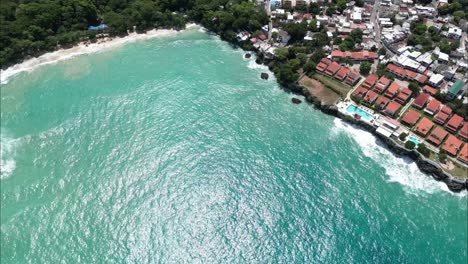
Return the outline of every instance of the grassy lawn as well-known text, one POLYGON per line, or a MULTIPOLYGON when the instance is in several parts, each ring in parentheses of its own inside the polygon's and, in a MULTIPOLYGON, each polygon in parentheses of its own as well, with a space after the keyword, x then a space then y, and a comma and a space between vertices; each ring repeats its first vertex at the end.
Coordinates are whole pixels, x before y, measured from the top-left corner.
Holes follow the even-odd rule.
POLYGON ((319 74, 316 73, 311 77, 319 81, 323 84, 328 88, 336 92, 342 96, 342 97, 346 97, 347 93, 353 88, 343 83, 329 77, 319 74))

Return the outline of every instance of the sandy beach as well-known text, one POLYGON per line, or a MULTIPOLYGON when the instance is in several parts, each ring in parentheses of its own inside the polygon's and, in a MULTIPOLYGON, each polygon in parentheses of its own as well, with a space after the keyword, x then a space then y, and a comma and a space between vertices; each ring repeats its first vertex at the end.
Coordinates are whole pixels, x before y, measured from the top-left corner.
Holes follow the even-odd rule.
MULTIPOLYGON (((61 49, 41 55, 41 56, 29 59, 0 71, 0 83, 5 84, 14 76, 19 73, 31 71, 40 66, 54 63, 75 57, 76 56, 98 52, 123 45, 127 43, 137 41, 160 37, 170 36, 178 33, 180 31, 164 29, 158 30, 154 29, 143 34, 131 33, 124 37, 108 37, 100 39, 95 43, 83 42, 79 43, 71 48, 65 49, 61 49)), ((192 28, 198 26, 195 24, 187 24, 186 29, 192 28)))

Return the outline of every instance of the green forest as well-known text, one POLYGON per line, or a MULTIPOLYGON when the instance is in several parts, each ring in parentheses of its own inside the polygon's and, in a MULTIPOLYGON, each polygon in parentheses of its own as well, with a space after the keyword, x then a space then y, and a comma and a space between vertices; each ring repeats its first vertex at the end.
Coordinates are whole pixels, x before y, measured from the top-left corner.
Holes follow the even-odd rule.
POLYGON ((97 34, 105 33, 115 37, 127 34, 127 30, 133 30, 134 26, 139 33, 155 28, 168 28, 183 29, 188 21, 194 21, 221 35, 223 39, 232 40, 235 36, 235 32, 241 29, 256 31, 269 20, 264 11, 260 10, 252 3, 245 0, 0 0, 0 66, 5 68, 26 58, 72 45, 80 41, 88 40, 95 41, 97 34), (107 29, 97 31, 87 30, 89 26, 96 26, 100 24, 108 25, 107 29))

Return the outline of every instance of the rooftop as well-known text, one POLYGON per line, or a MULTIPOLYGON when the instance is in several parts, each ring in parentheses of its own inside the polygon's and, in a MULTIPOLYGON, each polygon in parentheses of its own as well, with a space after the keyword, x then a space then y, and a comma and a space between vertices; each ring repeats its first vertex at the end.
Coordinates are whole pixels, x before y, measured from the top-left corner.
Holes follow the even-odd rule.
POLYGON ((438 144, 439 146, 448 134, 448 132, 441 127, 437 126, 431 133, 427 139, 428 140, 438 146, 438 144))
POLYGON ((446 127, 449 131, 455 132, 462 124, 463 122, 463 118, 460 116, 456 114, 454 114, 450 119, 447 124, 446 127))
POLYGON ((468 144, 465 144, 460 152, 459 157, 458 155, 458 159, 465 163, 466 164, 468 164, 468 144))
POLYGON ((444 143, 442 147, 443 151, 444 150, 449 154, 454 156, 455 155, 456 155, 461 148, 463 142, 454 136, 453 135, 449 135, 447 139, 444 143))
POLYGON ((425 105, 429 98, 429 96, 428 94, 420 93, 416 98, 413 103, 413 107, 414 106, 417 108, 422 109, 425 105))
POLYGON ((413 125, 417 122, 421 115, 420 113, 414 110, 409 110, 404 116, 402 119, 402 121, 412 126, 413 125))
POLYGON ((393 115, 394 114, 400 109, 402 105, 394 101, 391 101, 387 106, 385 110, 385 112, 386 112, 393 115))
POLYGON ((421 119, 416 126, 415 129, 416 132, 424 136, 428 134, 431 129, 434 125, 432 121, 425 117, 421 119))

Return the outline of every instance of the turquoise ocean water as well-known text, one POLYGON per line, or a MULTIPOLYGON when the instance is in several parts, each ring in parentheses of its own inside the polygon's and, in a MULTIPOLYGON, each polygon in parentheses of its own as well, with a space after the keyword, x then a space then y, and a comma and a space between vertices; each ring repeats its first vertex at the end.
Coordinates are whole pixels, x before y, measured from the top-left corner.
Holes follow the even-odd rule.
POLYGON ((1 87, 1 255, 2 263, 387 263, 467 263, 467 195, 449 193, 446 187, 421 173, 411 161, 396 157, 380 146, 371 135, 321 113, 307 104, 293 105, 290 101, 292 96, 280 90, 273 79, 265 81, 258 78, 263 67, 243 58, 244 53, 199 30, 193 29, 173 36, 139 42, 41 67, 30 73, 22 73, 1 87))

